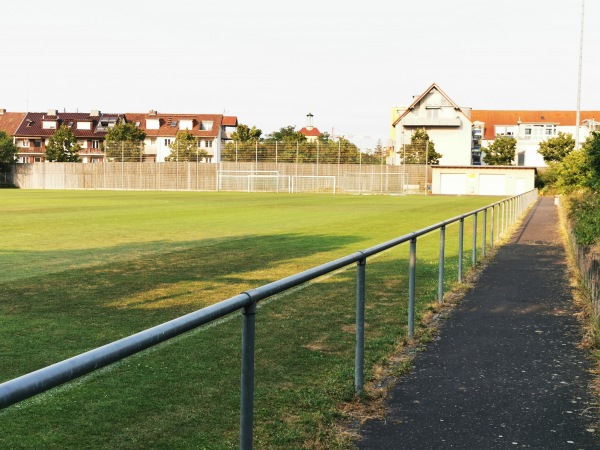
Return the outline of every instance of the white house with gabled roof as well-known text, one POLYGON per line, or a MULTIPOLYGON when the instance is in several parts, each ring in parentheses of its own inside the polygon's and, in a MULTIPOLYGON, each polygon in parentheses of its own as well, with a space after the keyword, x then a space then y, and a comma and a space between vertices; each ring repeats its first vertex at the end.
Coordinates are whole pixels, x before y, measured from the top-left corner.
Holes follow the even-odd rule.
POLYGON ((393 108, 392 137, 394 152, 389 163, 394 164, 401 164, 402 149, 405 144, 410 144, 412 134, 418 129, 424 129, 435 144, 435 151, 442 154, 439 165, 455 165, 464 166, 473 164, 471 149, 472 135, 471 108, 460 107, 446 95, 438 85, 434 83, 420 95, 414 97, 414 101, 408 107, 397 107, 393 108))

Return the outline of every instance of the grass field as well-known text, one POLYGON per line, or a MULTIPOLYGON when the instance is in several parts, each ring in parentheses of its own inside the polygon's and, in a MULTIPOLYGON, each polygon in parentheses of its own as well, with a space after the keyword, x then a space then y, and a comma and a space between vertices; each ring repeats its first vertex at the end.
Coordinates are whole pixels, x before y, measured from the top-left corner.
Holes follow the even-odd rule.
MULTIPOLYGON (((415 197, 207 193, 0 190, 0 240, 0 381, 4 381, 144 329, 269 282, 498 200, 484 197, 415 197)), ((0 411, 0 448, 238 448, 239 419, 240 319, 236 313, 231 320, 201 329, 30 400, 0 411)), ((336 435, 333 425, 340 417, 339 404, 352 398, 353 375, 355 271, 348 270, 265 304, 257 315, 255 442, 256 448, 344 447, 347 443, 336 435)), ((407 245, 367 262, 366 358, 367 379, 406 336, 407 245)), ((420 315, 426 310, 436 292, 438 234, 419 239, 417 301, 420 315)), ((448 288, 456 276, 456 225, 448 229, 447 257, 448 288)), ((466 224, 465 255, 470 253, 470 223, 466 224)))

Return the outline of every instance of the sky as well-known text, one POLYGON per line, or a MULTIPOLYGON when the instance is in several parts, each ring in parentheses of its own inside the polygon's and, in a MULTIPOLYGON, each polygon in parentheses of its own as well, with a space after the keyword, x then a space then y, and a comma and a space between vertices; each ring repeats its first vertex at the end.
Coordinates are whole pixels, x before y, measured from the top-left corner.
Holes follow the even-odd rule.
MULTIPOLYGON (((413 96, 421 94, 434 82, 458 105, 475 109, 523 109, 576 110, 577 101, 582 0, 371 0, 367 1, 291 0, 118 0, 91 1, 73 0, 29 0, 2 4, 0 92, 0 108, 16 112, 57 110, 69 112, 99 110, 109 113, 158 111, 162 113, 206 113, 238 116, 238 122, 261 129, 264 135, 291 125, 299 129, 307 124, 307 114, 312 112, 314 125, 322 132, 345 136, 363 149, 373 149, 379 140, 385 145, 390 136, 391 107, 412 104, 413 96)), ((581 110, 600 110, 600 26, 600 0, 586 0, 585 5, 581 89, 581 110)))

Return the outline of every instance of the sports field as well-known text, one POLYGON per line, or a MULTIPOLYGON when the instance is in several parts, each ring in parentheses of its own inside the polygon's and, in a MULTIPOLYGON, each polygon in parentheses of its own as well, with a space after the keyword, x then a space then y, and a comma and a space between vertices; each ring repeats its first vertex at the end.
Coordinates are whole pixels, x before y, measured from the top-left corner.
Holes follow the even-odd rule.
MULTIPOLYGON (((351 196, 177 192, 40 191, 0 190, 0 381, 5 381, 256 287, 496 201, 491 197, 351 196)), ((237 313, 232 319, 191 333, 50 392, 0 411, 0 448, 238 448, 239 419, 240 319, 237 313)), ((345 443, 336 433, 334 425, 341 417, 339 405, 352 399, 354 335, 354 271, 349 270, 262 305, 257 316, 255 448, 343 447, 345 443)), ((407 245, 370 260, 367 267, 366 356, 367 379, 406 335, 407 245)), ((436 291, 438 234, 419 239, 417 300, 420 313, 428 309, 436 291)), ((448 227, 446 256, 455 261, 457 226, 448 227)), ((448 289, 456 275, 456 263, 447 262, 448 289)), ((469 221, 465 236, 465 255, 471 246, 469 221)))

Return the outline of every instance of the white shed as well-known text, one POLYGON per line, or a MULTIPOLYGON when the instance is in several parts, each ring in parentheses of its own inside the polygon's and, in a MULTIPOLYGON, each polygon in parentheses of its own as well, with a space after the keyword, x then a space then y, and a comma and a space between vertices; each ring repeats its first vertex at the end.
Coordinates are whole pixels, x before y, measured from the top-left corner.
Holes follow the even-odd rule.
POLYGON ((534 189, 536 169, 531 167, 501 166, 432 166, 432 193, 446 195, 477 195, 508 196, 517 195, 534 189))

